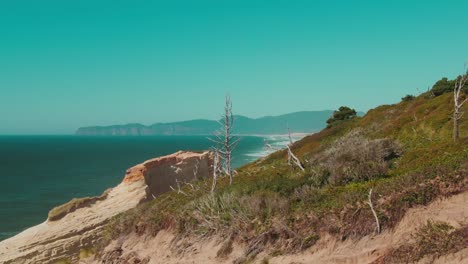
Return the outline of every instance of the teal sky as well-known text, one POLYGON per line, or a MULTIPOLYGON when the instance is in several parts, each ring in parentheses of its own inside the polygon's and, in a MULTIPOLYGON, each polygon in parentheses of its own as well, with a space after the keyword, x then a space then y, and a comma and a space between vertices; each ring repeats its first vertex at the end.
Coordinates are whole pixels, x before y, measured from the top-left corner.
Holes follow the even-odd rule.
POLYGON ((404 95, 423 91, 443 76, 452 78, 461 72, 468 57, 468 1, 280 1, 118 1, 82 0, 78 1, 17 0, 0 2, 0 134, 72 134, 79 126, 118 124, 136 122, 145 124, 199 118, 217 119, 223 106, 223 98, 227 91, 231 94, 235 113, 253 117, 282 114, 295 111, 333 109, 345 104, 364 111, 381 104, 395 103, 404 95))

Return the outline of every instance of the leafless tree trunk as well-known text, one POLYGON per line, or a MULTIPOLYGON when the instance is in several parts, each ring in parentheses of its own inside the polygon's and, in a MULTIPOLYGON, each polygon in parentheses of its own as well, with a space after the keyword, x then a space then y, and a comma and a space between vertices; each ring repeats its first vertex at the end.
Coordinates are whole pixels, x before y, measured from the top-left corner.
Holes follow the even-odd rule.
POLYGON ((464 74, 457 78, 454 89, 454 117, 453 115, 454 124, 453 137, 455 142, 458 142, 460 137, 460 133, 459 128, 460 122, 459 122, 462 117, 464 113, 460 111, 463 105, 468 99, 468 98, 465 98, 462 102, 461 99, 461 94, 463 90, 464 85, 467 83, 468 79, 468 72, 467 70, 464 74))
POLYGON ((215 192, 214 191, 216 187, 217 182, 218 174, 220 170, 219 164, 220 162, 220 155, 218 150, 215 150, 214 152, 213 169, 213 181, 212 183, 211 192, 215 192))
POLYGON ((291 149, 290 146, 292 146, 293 142, 291 135, 290 129, 288 127, 288 134, 290 143, 288 145, 287 143, 288 157, 288 163, 291 167, 292 163, 292 162, 303 171, 305 171, 305 170, 300 161, 294 154, 291 149))
POLYGON ((213 134, 214 138, 210 138, 217 146, 218 150, 221 155, 223 163, 223 170, 225 174, 229 176, 231 185, 233 180, 232 159, 232 153, 236 147, 239 141, 239 138, 233 136, 233 131, 234 117, 232 111, 232 103, 230 98, 227 94, 225 101, 225 107, 221 122, 221 129, 217 131, 213 134))
POLYGON ((367 202, 370 207, 371 210, 374 216, 376 223, 376 228, 378 235, 381 232, 379 220, 376 211, 374 209, 372 202, 372 187, 369 192, 368 198, 368 202, 367 202))

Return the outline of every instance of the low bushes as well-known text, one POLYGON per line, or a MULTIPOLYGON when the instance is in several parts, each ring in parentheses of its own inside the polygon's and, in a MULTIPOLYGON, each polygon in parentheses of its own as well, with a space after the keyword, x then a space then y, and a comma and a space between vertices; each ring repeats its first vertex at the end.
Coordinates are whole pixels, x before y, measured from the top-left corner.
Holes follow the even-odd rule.
POLYGON ((416 97, 412 95, 407 95, 403 97, 402 100, 402 101, 406 102, 411 101, 413 101, 416 97))
POLYGON ((332 117, 327 120, 328 127, 330 127, 336 123, 342 121, 352 119, 355 117, 356 117, 357 113, 355 110, 356 109, 352 109, 346 106, 341 106, 338 110, 333 113, 332 117))
POLYGON ((310 159, 311 169, 314 176, 319 182, 323 183, 327 177, 330 183, 336 185, 342 185, 352 182, 369 180, 386 175, 393 159, 401 155, 402 149, 400 145, 391 139, 367 139, 362 130, 356 129, 335 141, 325 151, 314 156, 310 159))
MULTIPOLYGON (((191 219, 190 222, 196 225, 198 235, 209 235, 217 232, 219 236, 223 234, 227 235, 233 232, 254 230, 268 224, 274 215, 288 214, 288 200, 280 196, 276 193, 270 192, 261 192, 249 195, 240 195, 228 192, 217 195, 207 195, 190 203, 185 209, 191 219)), ((192 228, 186 230, 196 230, 192 228)))

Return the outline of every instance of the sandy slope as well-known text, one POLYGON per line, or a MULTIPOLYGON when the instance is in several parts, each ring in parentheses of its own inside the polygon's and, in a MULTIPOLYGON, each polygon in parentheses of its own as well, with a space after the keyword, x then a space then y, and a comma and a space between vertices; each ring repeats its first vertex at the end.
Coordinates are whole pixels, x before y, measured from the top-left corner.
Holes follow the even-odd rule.
POLYGON ((59 220, 53 222, 47 221, 39 225, 32 227, 9 239, 5 240, 0 243, 0 263, 48 263, 61 259, 64 253, 74 251, 73 249, 79 250, 80 247, 86 247, 97 242, 99 240, 102 229, 107 220, 113 216, 136 206, 140 200, 145 197, 145 190, 146 186, 143 181, 130 184, 121 184, 109 192, 108 197, 104 200, 96 203, 90 207, 81 208, 59 220))
MULTIPOLYGON (((436 201, 425 207, 410 209, 403 219, 394 230, 385 230, 382 234, 375 236, 367 236, 357 240, 338 241, 330 236, 323 235, 316 245, 300 254, 286 255, 270 258, 264 252, 257 257, 256 262, 260 263, 263 259, 267 258, 271 264, 297 263, 369 263, 377 259, 391 249, 411 240, 411 234, 429 220, 449 222, 455 228, 468 223, 468 192, 445 199, 436 201)), ((114 251, 119 252, 114 260, 124 261, 115 263, 132 263, 132 261, 140 261, 157 264, 175 264, 204 263, 208 264, 223 263, 231 263, 243 255, 243 247, 239 245, 234 245, 234 250, 227 258, 221 259, 216 258, 216 254, 221 245, 221 241, 214 239, 207 241, 190 241, 194 244, 181 252, 173 251, 170 246, 173 236, 167 232, 161 232, 155 237, 141 237, 134 234, 111 243, 106 249, 106 253, 114 251)), ((454 254, 437 259, 435 263, 468 263, 468 249, 454 254)), ((82 263, 102 263, 95 260, 89 260, 82 263)), ((424 259, 420 263, 428 263, 424 259)))

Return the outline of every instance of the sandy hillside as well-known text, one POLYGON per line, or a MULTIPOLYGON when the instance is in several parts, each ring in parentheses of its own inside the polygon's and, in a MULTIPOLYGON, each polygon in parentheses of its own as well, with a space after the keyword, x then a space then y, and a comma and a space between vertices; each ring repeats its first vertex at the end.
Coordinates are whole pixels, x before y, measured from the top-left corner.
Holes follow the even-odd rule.
MULTIPOLYGON (((258 255, 255 262, 260 263, 266 258, 270 264, 298 263, 335 263, 372 263, 388 251, 410 240, 415 231, 429 220, 447 222, 456 228, 468 224, 468 191, 445 199, 436 201, 425 207, 410 209, 394 230, 385 230, 379 235, 366 236, 358 240, 350 239, 342 242, 324 234, 317 244, 300 254, 270 257, 265 252, 258 255)), ((218 239, 195 241, 190 241, 189 245, 182 250, 172 244, 174 236, 166 231, 158 232, 157 237, 143 237, 133 234, 112 242, 105 250, 104 254, 107 258, 107 263, 138 263, 167 264, 187 264, 204 263, 208 264, 223 263, 232 263, 241 258, 244 252, 244 247, 234 244, 232 252, 226 258, 218 258, 217 253, 223 243, 218 239)), ((436 259, 434 263, 468 263, 468 248, 457 253, 436 259)), ((83 263, 102 263, 101 260, 86 259, 83 263)), ((423 259, 419 263, 432 263, 431 260, 423 259)))

